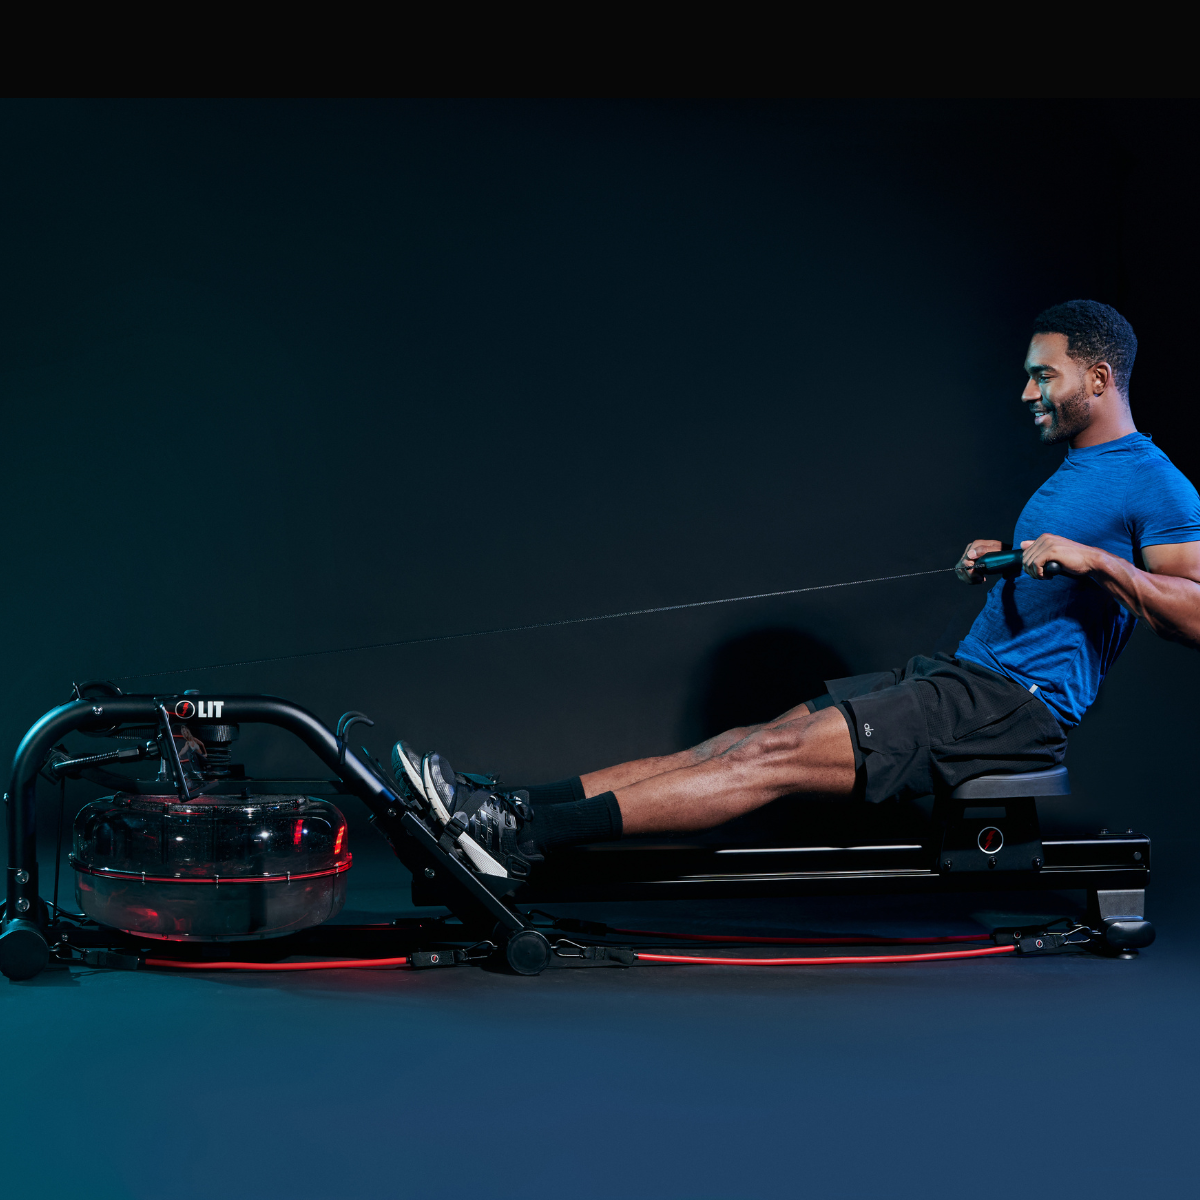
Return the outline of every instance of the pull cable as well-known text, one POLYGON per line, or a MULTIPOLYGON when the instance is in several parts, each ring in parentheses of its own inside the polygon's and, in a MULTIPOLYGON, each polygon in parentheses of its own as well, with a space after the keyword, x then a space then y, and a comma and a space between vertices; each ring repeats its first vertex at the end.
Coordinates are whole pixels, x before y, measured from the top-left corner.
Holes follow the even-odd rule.
POLYGON ((948 573, 956 569, 950 567, 786 590, 663 606, 490 629, 463 632, 303 652, 222 663, 200 665, 153 672, 114 676, 114 680, 142 679, 296 660, 313 657, 418 645, 470 638, 559 627, 762 599, 796 595, 873 583, 948 573))

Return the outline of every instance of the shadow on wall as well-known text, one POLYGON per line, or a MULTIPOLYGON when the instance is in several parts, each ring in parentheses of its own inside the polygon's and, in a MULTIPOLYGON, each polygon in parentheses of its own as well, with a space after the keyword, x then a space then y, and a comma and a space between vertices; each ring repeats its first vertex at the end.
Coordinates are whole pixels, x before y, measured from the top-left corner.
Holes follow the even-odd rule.
POLYGON ((718 646, 701 669, 685 718, 684 739, 689 746, 734 727, 765 722, 825 691, 824 681, 849 675, 851 669, 835 650, 800 629, 766 628, 739 635, 718 646))

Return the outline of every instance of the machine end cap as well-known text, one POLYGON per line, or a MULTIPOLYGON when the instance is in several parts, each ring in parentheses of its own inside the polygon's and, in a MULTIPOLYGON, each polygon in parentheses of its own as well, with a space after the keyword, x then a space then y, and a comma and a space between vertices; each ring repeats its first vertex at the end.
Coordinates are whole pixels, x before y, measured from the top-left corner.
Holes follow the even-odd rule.
POLYGON ((1104 921, 1103 942, 1108 949, 1117 952, 1123 952, 1147 947, 1155 941, 1156 931, 1150 922, 1136 916, 1109 918, 1104 921))

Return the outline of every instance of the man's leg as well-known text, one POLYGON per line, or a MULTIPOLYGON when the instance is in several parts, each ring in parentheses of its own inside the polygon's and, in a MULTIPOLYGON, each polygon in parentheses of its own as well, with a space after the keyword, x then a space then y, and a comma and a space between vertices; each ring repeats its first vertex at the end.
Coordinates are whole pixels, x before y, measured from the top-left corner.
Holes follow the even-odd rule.
POLYGON ((703 763, 720 754, 764 728, 773 727, 809 715, 810 711, 806 704, 801 704, 767 724, 730 729, 686 750, 669 755, 630 761, 580 776, 585 797, 593 797, 609 791, 618 792, 644 780, 703 763))
MULTIPOLYGON (((427 756, 428 774, 447 812, 465 817, 471 837, 489 853, 547 854, 568 846, 616 839, 628 834, 694 831, 714 827, 792 793, 851 795, 855 782, 855 760, 849 730, 841 712, 830 707, 812 713, 805 703, 764 726, 732 731, 682 754, 628 764, 589 776, 590 785, 607 784, 606 790, 577 800, 540 803, 534 794, 533 812, 518 795, 457 786, 453 769, 438 755, 427 756)), ((573 788, 581 781, 563 781, 573 788)))
POLYGON ((796 793, 851 795, 855 781, 854 753, 848 726, 840 711, 830 707, 811 715, 804 706, 759 729, 703 760, 609 790, 615 792, 624 835, 692 831, 710 828, 759 808, 784 795, 796 793))

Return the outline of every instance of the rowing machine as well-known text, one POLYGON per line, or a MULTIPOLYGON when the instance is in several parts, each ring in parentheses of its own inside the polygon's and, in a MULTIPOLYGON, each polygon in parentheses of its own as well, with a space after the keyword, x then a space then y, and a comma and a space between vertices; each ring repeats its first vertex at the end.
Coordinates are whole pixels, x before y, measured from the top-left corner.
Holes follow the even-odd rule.
POLYGON ((1035 803, 1069 792, 1065 769, 977 778, 937 800, 923 836, 818 846, 758 838, 755 844, 728 844, 719 830, 708 843, 636 839, 567 851, 529 870, 514 861, 504 875, 473 872, 451 833, 432 826, 378 763, 348 747, 349 729, 365 717, 349 712, 332 732, 307 710, 270 695, 123 695, 112 684, 91 684, 35 723, 19 745, 6 804, 9 856, 4 918, 0 930, 0 971, 12 980, 33 978, 54 954, 108 966, 136 963, 155 953, 201 954, 217 945, 244 954, 247 942, 278 954, 347 952, 379 957, 379 951, 416 953, 434 943, 453 947, 423 966, 490 956, 519 974, 537 974, 551 961, 553 934, 516 907, 551 900, 1083 888, 1089 893, 1090 948, 1129 955, 1154 939, 1143 915, 1150 841, 1138 835, 1043 842, 1035 803), (351 860, 344 818, 332 799, 357 796, 412 877, 414 903, 449 907, 457 923, 436 919, 398 920, 383 930, 321 925, 341 909, 351 860), (84 806, 74 818, 71 859, 77 898, 87 921, 71 921, 40 897, 36 824, 38 775, 60 785, 80 776, 119 790, 84 806), (321 780, 252 780, 231 755, 241 723, 269 723, 301 739, 336 776, 321 780), (96 754, 72 756, 58 743, 73 732, 128 744, 96 754), (157 761, 158 775, 139 779, 111 768, 157 761))

